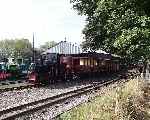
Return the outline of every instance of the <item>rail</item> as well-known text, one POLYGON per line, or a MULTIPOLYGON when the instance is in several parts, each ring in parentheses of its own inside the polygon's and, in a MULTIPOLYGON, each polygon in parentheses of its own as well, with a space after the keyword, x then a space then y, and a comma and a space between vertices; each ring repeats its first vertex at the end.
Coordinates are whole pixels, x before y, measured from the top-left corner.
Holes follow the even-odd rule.
POLYGON ((71 98, 84 94, 91 91, 95 89, 97 89, 103 86, 105 86, 114 82, 118 81, 120 79, 115 79, 117 80, 112 80, 107 82, 101 83, 100 84, 96 83, 85 87, 74 90, 64 93, 54 96, 43 99, 36 101, 25 104, 18 106, 3 110, 0 111, 0 119, 3 120, 9 120, 25 115, 29 113, 36 112, 38 110, 45 108, 63 101, 68 99, 71 98))
POLYGON ((38 85, 31 84, 27 84, 21 85, 14 84, 10 85, 1 85, 0 92, 0 93, 5 92, 11 91, 14 90, 20 90, 28 88, 36 87, 38 85))

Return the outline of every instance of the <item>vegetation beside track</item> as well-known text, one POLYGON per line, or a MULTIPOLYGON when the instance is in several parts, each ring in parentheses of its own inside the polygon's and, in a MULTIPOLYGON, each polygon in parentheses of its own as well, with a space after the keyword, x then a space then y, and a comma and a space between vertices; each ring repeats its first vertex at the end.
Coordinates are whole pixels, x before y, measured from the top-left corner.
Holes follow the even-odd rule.
POLYGON ((60 120, 149 120, 150 118, 150 104, 149 106, 150 98, 150 86, 145 81, 141 80, 130 80, 122 86, 115 88, 114 88, 102 95, 97 97, 97 98, 87 103, 85 103, 59 116, 61 117, 57 118, 60 120))

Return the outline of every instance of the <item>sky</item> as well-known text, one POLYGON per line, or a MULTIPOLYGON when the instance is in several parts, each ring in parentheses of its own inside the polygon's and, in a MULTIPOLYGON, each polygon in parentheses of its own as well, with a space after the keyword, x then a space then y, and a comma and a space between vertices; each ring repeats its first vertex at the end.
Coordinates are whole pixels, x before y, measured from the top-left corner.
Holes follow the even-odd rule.
POLYGON ((72 6, 69 1, 71 0, 0 0, 0 40, 6 39, 25 38, 29 39, 32 43, 32 37, 34 32, 35 44, 35 46, 38 47, 43 44, 47 41, 54 41, 59 42, 65 40, 65 36, 67 41, 71 42, 75 42, 80 44, 83 40, 82 30, 83 30, 85 23, 85 16, 78 16, 77 11, 73 10, 72 6))

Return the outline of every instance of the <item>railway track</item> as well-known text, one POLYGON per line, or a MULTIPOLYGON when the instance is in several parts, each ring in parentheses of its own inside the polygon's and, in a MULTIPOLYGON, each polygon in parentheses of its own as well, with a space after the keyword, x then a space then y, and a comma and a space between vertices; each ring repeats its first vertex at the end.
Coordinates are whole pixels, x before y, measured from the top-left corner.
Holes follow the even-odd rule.
MULTIPOLYGON (((55 114, 51 117, 52 120, 58 120, 60 118, 60 115, 62 115, 64 113, 80 105, 83 103, 87 101, 85 101, 80 103, 67 109, 65 109, 55 114)), ((121 85, 120 83, 124 84, 125 83, 129 81, 129 79, 123 79, 122 80, 120 79, 120 81, 118 81, 119 83, 121 85)), ((109 83, 109 82, 103 85, 110 85, 112 82, 109 83)), ((90 101, 91 101, 91 99, 95 98, 95 96, 94 97, 90 98, 90 101)), ((113 86, 112 88, 116 88, 117 86, 113 86)), ((98 89, 98 92, 100 89, 98 89)), ((115 80, 117 82, 117 80, 115 80)), ((97 92, 97 89, 96 92, 97 92)), ((115 83, 115 82, 114 82, 115 83)), ((118 84, 118 83, 117 83, 118 84)), ((99 87, 98 87, 99 88, 99 87)), ((103 94, 103 93, 102 94, 103 94)), ((97 96, 97 95, 96 95, 97 96)), ((99 96, 99 95, 98 95, 99 96)))
POLYGON ((33 87, 37 87, 36 86, 35 84, 31 84, 26 82, 21 82, 23 81, 18 82, 18 83, 14 81, 9 81, 9 85, 7 82, 2 82, 0 86, 0 93, 14 90, 20 90, 33 87))
POLYGON ((25 85, 23 86, 19 86, 11 87, 7 87, 3 89, 0 89, 0 92, 6 92, 14 90, 21 90, 29 88, 35 87, 35 85, 25 85))
POLYGON ((100 83, 95 83, 92 85, 91 85, 81 88, 71 91, 64 93, 54 96, 43 99, 29 103, 18 106, 3 110, 0 111, 0 119, 3 120, 12 120, 18 117, 20 117, 27 114, 32 114, 30 113, 35 112, 42 109, 53 105, 68 99, 71 98, 84 94, 93 90, 97 89, 101 87, 112 83, 117 81, 118 79, 114 80, 112 80, 104 83, 98 84, 100 83))

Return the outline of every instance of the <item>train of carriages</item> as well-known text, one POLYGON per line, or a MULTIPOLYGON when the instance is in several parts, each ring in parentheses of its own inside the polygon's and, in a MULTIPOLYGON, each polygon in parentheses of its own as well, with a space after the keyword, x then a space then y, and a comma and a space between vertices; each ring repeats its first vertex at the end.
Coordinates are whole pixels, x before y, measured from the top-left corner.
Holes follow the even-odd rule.
POLYGON ((30 64, 30 66, 25 64, 22 64, 21 59, 18 63, 20 64, 14 64, 12 61, 11 65, 9 62, 1 62, 0 65, 0 81, 7 80, 15 80, 19 79, 23 76, 25 78, 27 78, 27 81, 32 83, 39 84, 39 83, 46 84, 50 84, 58 81, 75 80, 82 78, 96 76, 100 76, 103 74, 115 73, 119 71, 120 69, 120 58, 112 55, 111 54, 97 53, 93 52, 95 53, 90 53, 70 54, 62 54, 52 53, 42 54, 40 58, 41 59, 36 60, 36 62, 30 64))
POLYGON ((116 57, 110 54, 98 53, 90 53, 70 54, 63 54, 51 53, 47 53, 49 54, 45 54, 41 55, 41 58, 35 63, 31 63, 28 73, 28 81, 34 83, 50 84, 58 81, 73 80, 74 80, 87 77, 95 76, 99 76, 102 74, 115 73, 119 71, 120 70, 120 66, 119 57, 116 57))

